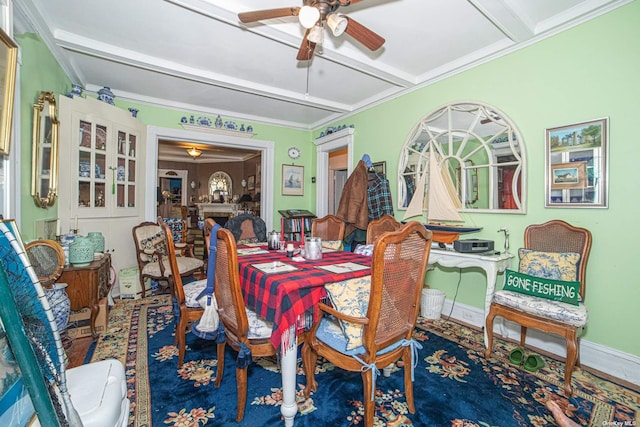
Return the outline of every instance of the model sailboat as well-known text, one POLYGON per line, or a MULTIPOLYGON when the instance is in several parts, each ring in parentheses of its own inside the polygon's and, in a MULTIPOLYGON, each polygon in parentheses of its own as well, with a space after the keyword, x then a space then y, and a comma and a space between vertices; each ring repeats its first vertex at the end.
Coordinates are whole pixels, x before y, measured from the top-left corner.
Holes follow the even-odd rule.
POLYGON ((427 209, 427 222, 425 226, 433 232, 433 241, 441 243, 451 243, 459 238, 459 234, 482 230, 477 227, 466 227, 461 224, 463 220, 458 211, 461 205, 450 177, 446 171, 442 172, 439 167, 433 150, 429 150, 429 170, 423 172, 418 181, 415 192, 405 213, 403 220, 418 216, 424 217, 425 206, 424 201, 427 172, 429 178, 426 211, 427 209))

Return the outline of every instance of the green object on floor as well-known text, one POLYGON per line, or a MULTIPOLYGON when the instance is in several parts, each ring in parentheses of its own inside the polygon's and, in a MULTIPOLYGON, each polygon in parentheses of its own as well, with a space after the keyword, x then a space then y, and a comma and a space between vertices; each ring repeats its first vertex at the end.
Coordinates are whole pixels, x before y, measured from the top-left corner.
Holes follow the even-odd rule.
POLYGON ((532 354, 527 357, 525 363, 524 362, 524 367, 527 371, 534 372, 538 371, 541 368, 545 366, 545 363, 541 356, 532 354))
POLYGON ((511 351, 509 355, 509 359, 512 364, 520 366, 521 364, 522 366, 525 361, 525 353, 524 349, 520 347, 516 347, 511 351))

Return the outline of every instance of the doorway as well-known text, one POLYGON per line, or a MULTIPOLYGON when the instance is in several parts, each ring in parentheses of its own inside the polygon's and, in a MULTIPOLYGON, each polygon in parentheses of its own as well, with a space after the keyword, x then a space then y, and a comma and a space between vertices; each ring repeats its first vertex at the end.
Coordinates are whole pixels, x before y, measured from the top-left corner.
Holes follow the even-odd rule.
MULTIPOLYGON (((163 128, 149 126, 147 130, 147 150, 145 174, 148 182, 156 182, 158 170, 158 148, 160 140, 174 141, 178 144, 186 141, 207 146, 224 148, 253 150, 260 153, 261 161, 261 205, 262 217, 268 229, 273 228, 273 204, 275 145, 274 141, 261 140, 216 134, 213 129, 205 131, 198 131, 163 128)), ((149 221, 154 221, 156 217, 156 188, 148 185, 144 190, 146 194, 145 219, 149 221)))
MULTIPOLYGON (((330 176, 332 179, 332 172, 330 169, 330 156, 333 151, 346 150, 346 163, 347 177, 353 169, 353 138, 354 128, 347 128, 313 141, 317 148, 317 171, 316 214, 319 218, 329 213, 330 187, 330 176)), ((338 206, 335 206, 336 211, 338 206)))

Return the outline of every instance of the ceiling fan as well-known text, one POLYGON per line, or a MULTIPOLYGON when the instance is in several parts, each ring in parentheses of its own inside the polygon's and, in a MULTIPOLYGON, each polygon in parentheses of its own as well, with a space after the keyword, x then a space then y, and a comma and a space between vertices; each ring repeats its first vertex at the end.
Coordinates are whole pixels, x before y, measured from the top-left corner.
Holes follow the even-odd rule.
POLYGON ((287 7, 238 13, 239 20, 243 23, 248 23, 265 20, 293 16, 297 16, 301 25, 306 28, 302 42, 297 55, 298 60, 310 60, 314 53, 316 45, 322 42, 324 24, 326 24, 336 37, 345 32, 369 49, 373 51, 377 50, 385 43, 385 39, 348 16, 337 13, 337 9, 357 3, 363 0, 303 0, 303 7, 287 7))

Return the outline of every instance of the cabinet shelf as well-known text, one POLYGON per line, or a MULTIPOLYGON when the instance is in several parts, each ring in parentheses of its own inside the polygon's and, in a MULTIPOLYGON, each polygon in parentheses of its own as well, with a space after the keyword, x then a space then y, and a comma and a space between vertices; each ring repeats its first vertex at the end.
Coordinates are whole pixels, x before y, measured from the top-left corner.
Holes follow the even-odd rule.
POLYGON ((244 131, 213 127, 211 126, 195 125, 180 123, 181 126, 186 130, 198 131, 236 137, 243 137, 250 138, 257 134, 245 131, 244 131))

